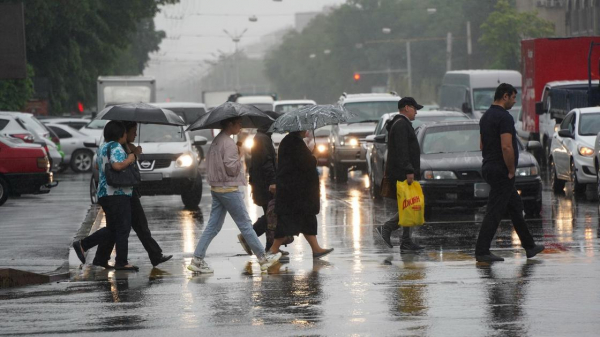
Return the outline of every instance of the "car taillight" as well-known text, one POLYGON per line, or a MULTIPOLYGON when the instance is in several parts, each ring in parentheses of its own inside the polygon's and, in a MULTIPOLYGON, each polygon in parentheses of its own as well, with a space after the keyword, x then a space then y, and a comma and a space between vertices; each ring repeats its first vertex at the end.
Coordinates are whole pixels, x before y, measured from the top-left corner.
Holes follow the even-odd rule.
POLYGON ((20 134, 12 134, 9 136, 23 140, 25 142, 29 143, 33 143, 34 139, 34 138, 31 134, 27 133, 24 133, 20 134))
POLYGON ((50 139, 57 145, 60 145, 60 139, 58 137, 54 136, 53 135, 50 139))
POLYGON ((38 168, 47 169, 51 168, 50 167, 50 163, 48 159, 48 157, 44 156, 46 157, 41 157, 37 158, 37 164, 38 168))

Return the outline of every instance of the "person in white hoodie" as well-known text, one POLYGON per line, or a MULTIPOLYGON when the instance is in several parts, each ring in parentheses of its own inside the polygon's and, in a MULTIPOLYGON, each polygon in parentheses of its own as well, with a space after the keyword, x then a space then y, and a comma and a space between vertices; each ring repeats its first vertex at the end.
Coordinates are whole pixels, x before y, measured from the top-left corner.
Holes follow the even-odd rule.
POLYGON ((245 207, 243 194, 238 187, 247 185, 239 148, 231 137, 241 131, 241 118, 231 118, 221 122, 222 130, 214 139, 209 149, 207 157, 207 181, 211 187, 212 207, 208 223, 198 243, 191 264, 186 268, 197 273, 214 273, 204 259, 209 244, 222 228, 226 214, 229 212, 240 231, 245 241, 257 257, 262 270, 265 270, 278 261, 282 253, 271 254, 265 251, 264 247, 260 242, 252 226, 252 222, 245 207))

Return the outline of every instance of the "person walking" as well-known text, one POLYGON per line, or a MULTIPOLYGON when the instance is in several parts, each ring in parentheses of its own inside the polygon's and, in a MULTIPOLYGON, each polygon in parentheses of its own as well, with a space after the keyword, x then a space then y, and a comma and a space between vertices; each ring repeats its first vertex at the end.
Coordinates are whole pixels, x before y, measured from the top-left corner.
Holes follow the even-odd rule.
POLYGON ((107 184, 105 165, 109 163, 113 170, 120 171, 135 163, 135 154, 127 155, 122 146, 126 143, 127 139, 126 129, 122 122, 116 121, 111 121, 106 124, 103 133, 105 141, 98 149, 96 163, 99 173, 99 179, 97 192, 98 202, 102 207, 106 217, 106 226, 80 241, 73 242, 73 247, 80 261, 85 265, 85 252, 103 242, 115 242, 116 248, 115 270, 130 270, 137 271, 138 267, 128 263, 128 239, 131 228, 131 197, 133 193, 133 187, 114 187, 107 184))
POLYGON ((491 187, 485 214, 477 240, 475 253, 476 261, 481 262, 505 261, 502 257, 490 253, 490 246, 503 215, 508 211, 516 232, 526 253, 527 258, 531 258, 544 250, 544 245, 536 245, 533 238, 528 229, 523 216, 523 204, 520 196, 515 187, 515 171, 518 163, 519 155, 516 132, 513 119, 508 110, 512 108, 516 100, 517 90, 510 84, 502 83, 496 88, 493 105, 485 112, 480 120, 480 146, 483 158, 482 169, 482 175, 484 179, 491 187))
POLYGON ((231 118, 221 121, 222 130, 214 139, 209 149, 207 157, 207 181, 211 187, 212 207, 209 220, 195 250, 193 259, 187 268, 193 272, 202 273, 213 273, 213 269, 211 269, 204 259, 206 252, 211 241, 221 230, 228 211, 241 232, 244 239, 257 257, 263 271, 278 261, 281 256, 278 252, 273 254, 266 252, 252 227, 252 223, 244 204, 243 194, 238 187, 247 185, 240 155, 240 150, 231 136, 239 133, 241 129, 241 118, 231 118))
MULTIPOLYGON (((415 118, 419 109, 424 107, 418 104, 414 98, 410 97, 403 97, 398 103, 399 114, 387 123, 386 127, 388 131, 388 153, 386 162, 385 173, 389 185, 388 188, 392 191, 390 198, 397 200, 396 185, 398 181, 406 181, 410 185, 414 181, 420 179, 420 149, 418 141, 411 123, 415 118)), ((395 230, 399 228, 399 213, 396 213, 394 216, 376 229, 382 238, 384 242, 389 248, 393 248, 391 241, 391 233, 395 230)), ((423 249, 423 247, 413 242, 412 239, 411 227, 403 227, 403 231, 400 248, 402 253, 416 252, 423 249)))
MULTIPOLYGON (((158 265, 171 259, 174 255, 163 255, 162 250, 159 245, 154 239, 148 226, 148 222, 144 210, 140 201, 140 194, 138 190, 134 188, 131 199, 130 197, 132 214, 131 217, 131 226, 137 235, 147 253, 154 268, 158 265)), ((99 244, 92 264, 109 269, 114 268, 108 264, 114 245, 114 240, 109 240, 99 244)), ((138 157, 142 152, 142 147, 133 145, 137 135, 137 122, 123 121, 126 129, 127 139, 124 149, 127 154, 134 154, 136 161, 138 157)))
POLYGON ((270 249, 271 255, 279 252, 280 246, 286 242, 288 236, 296 236, 302 233, 312 249, 313 258, 320 258, 332 252, 333 248, 327 249, 320 246, 316 237, 318 224, 316 215, 320 212, 320 196, 319 179, 317 169, 317 161, 303 140, 306 135, 307 131, 295 131, 285 136, 279 146, 277 175, 276 176, 275 211, 277 215, 277 226, 275 230, 275 240, 270 249))

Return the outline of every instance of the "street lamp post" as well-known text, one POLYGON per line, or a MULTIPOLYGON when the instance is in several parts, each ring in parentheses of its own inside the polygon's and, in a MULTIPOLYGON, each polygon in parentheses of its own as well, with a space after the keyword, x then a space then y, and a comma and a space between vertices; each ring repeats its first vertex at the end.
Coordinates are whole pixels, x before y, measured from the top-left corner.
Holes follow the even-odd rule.
POLYGON ((247 28, 240 34, 235 34, 235 35, 228 32, 227 30, 223 29, 224 32, 231 38, 235 45, 234 57, 234 61, 236 66, 236 90, 239 91, 240 89, 240 78, 239 69, 238 48, 238 44, 240 41, 242 37, 248 29, 247 28))

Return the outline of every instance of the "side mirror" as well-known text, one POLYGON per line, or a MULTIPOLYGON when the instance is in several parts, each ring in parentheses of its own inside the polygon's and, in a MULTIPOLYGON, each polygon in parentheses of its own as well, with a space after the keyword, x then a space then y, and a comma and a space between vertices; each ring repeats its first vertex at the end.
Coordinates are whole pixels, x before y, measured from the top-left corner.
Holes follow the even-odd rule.
POLYGON ((472 113, 472 109, 469 104, 468 102, 464 102, 462 105, 462 112, 465 113, 472 113))
POLYGON ((380 135, 378 135, 374 136, 374 142, 377 143, 386 143, 386 135, 382 134, 380 135))
POLYGON ((566 129, 562 129, 558 131, 558 135, 563 138, 574 138, 574 136, 572 132, 570 130, 566 129))
POLYGON ((541 149, 542 147, 540 142, 532 140, 533 141, 528 141, 526 145, 526 149, 528 150, 532 150, 541 149))
POLYGON ((208 141, 207 138, 206 138, 202 136, 195 136, 194 139, 193 145, 195 146, 199 146, 206 145, 208 141))
POLYGON ((373 143, 376 136, 374 135, 370 135, 366 137, 365 140, 368 143, 373 143))
POLYGON ((548 112, 543 109, 543 102, 536 102, 535 105, 535 112, 537 115, 541 115, 548 112))

